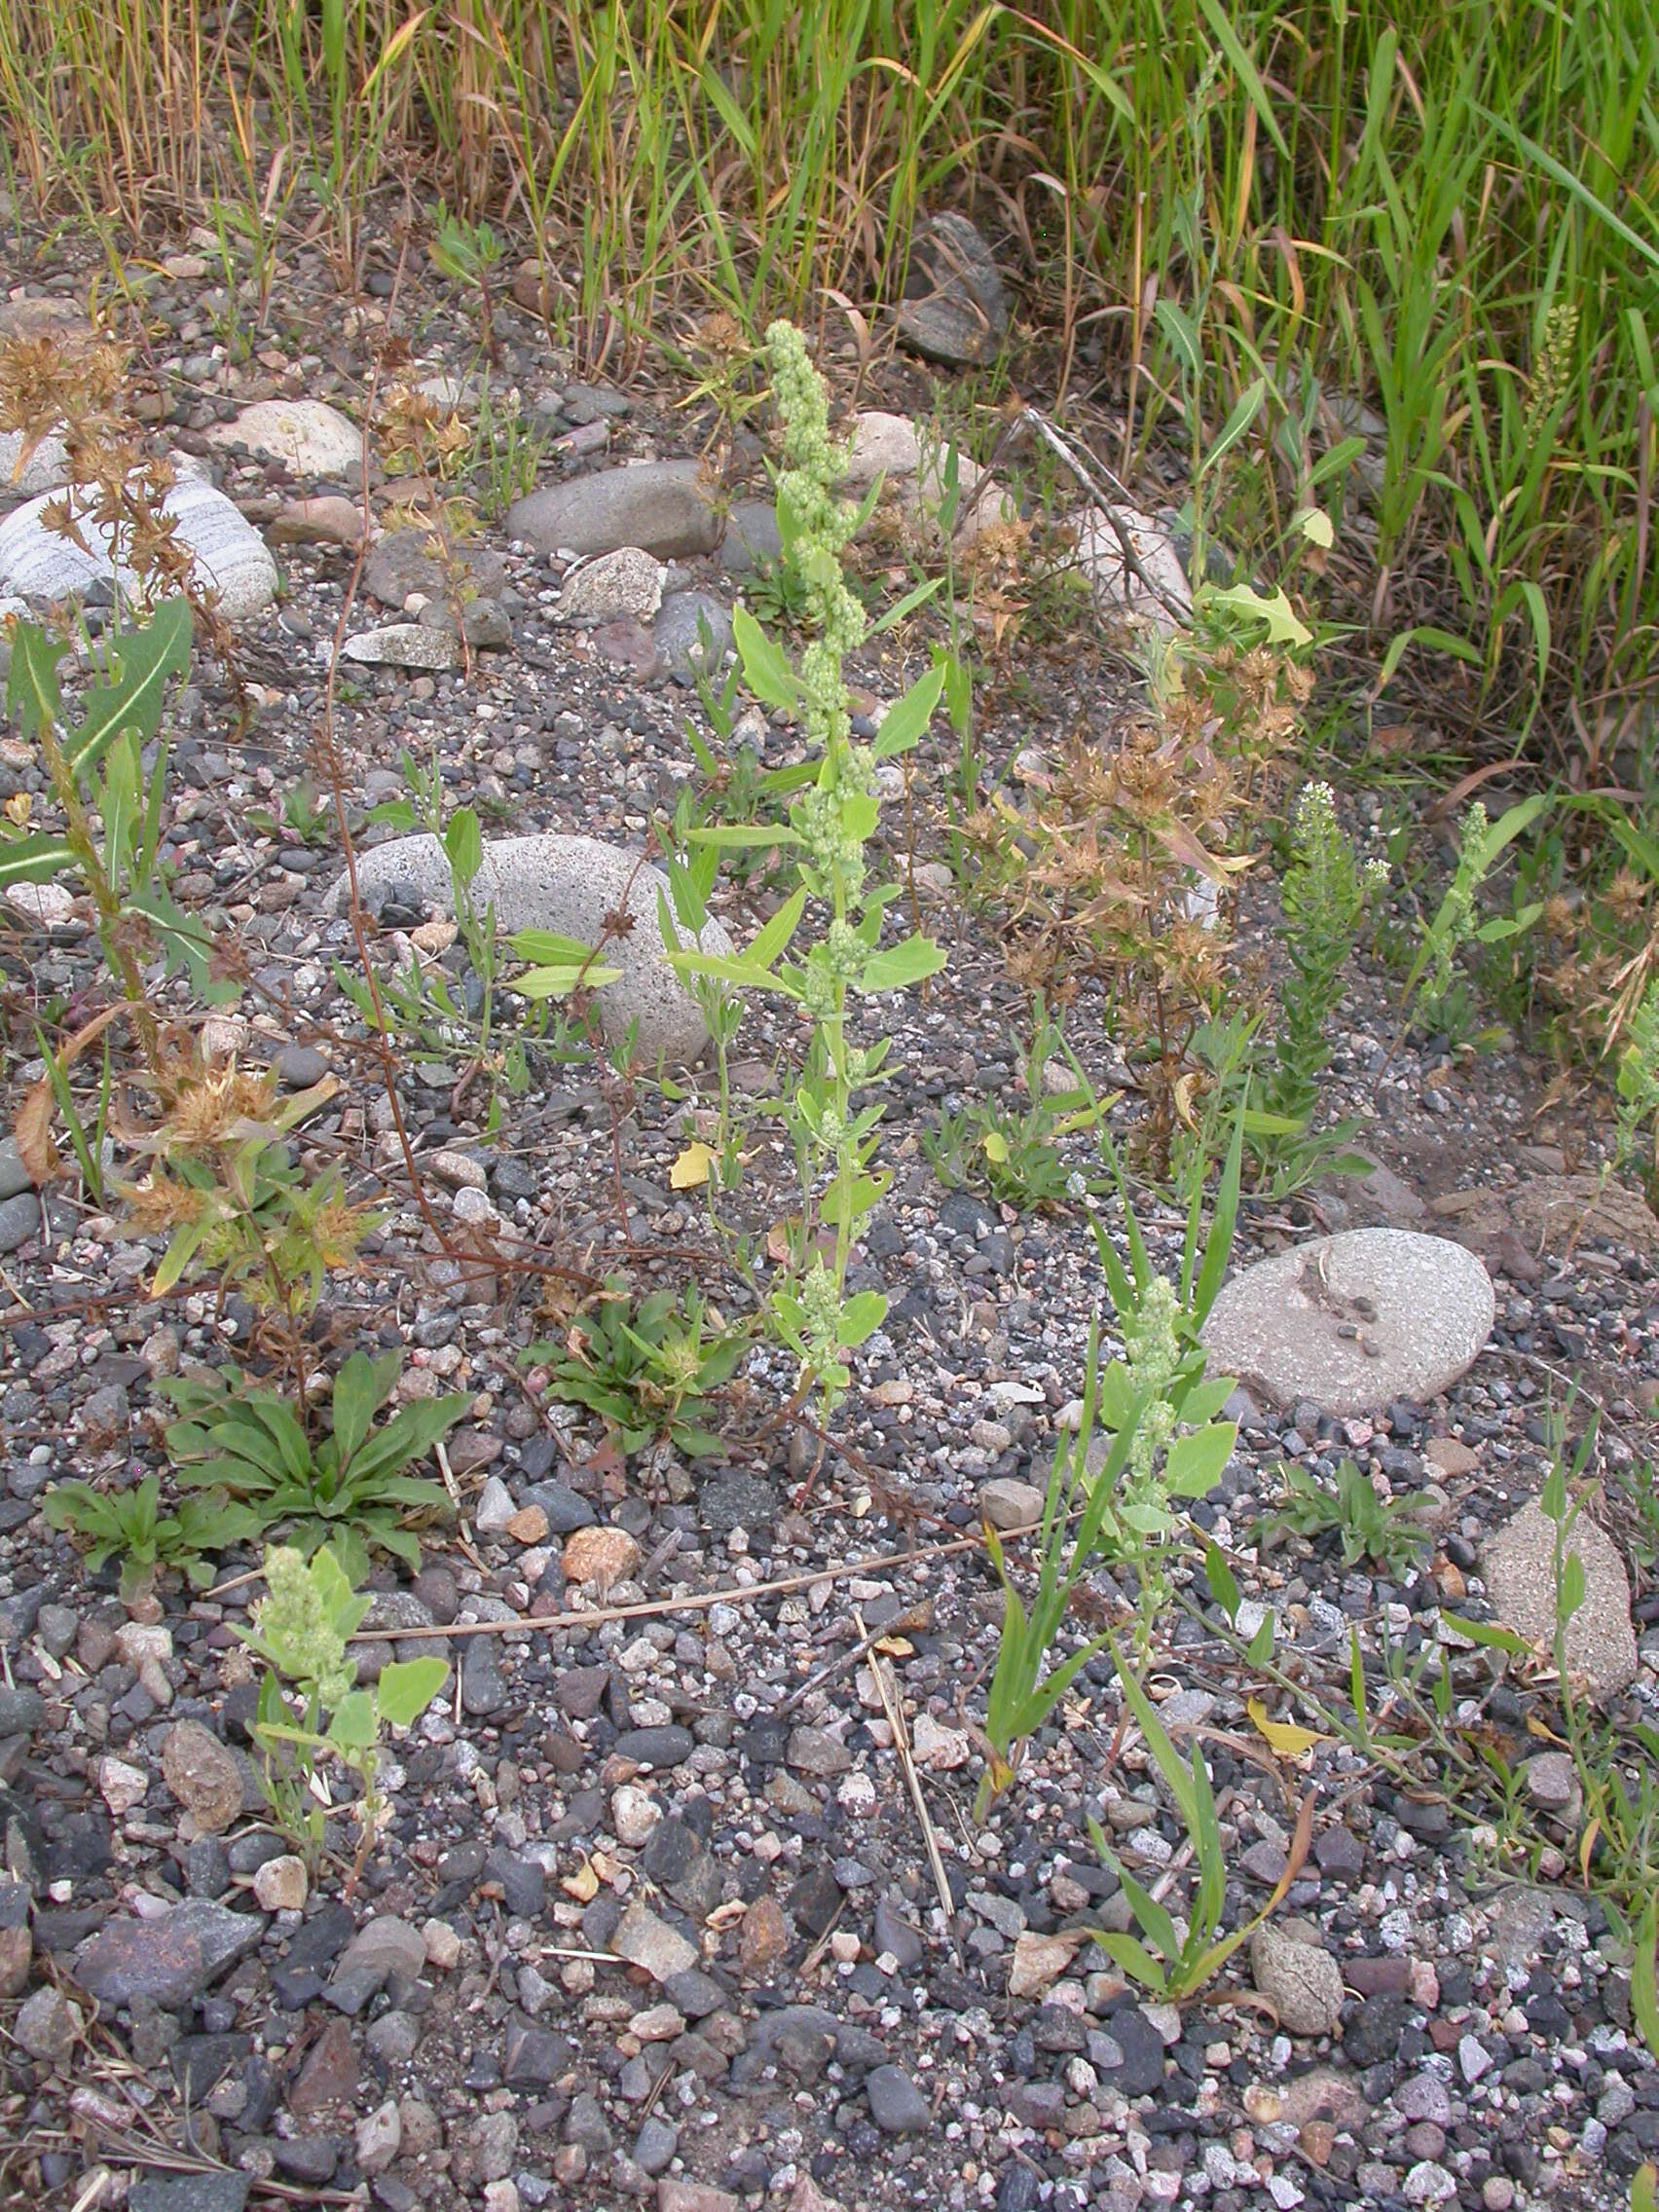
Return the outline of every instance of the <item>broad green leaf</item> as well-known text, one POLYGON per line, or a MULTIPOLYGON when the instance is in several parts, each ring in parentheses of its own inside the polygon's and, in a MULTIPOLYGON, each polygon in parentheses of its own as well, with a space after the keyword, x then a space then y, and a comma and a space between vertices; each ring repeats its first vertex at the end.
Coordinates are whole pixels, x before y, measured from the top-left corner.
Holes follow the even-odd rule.
POLYGON ((925 732, 942 692, 944 678, 944 667, 937 662, 888 710, 879 726, 873 749, 876 759, 890 758, 914 747, 925 732))
POLYGON ((1168 1451, 1165 1474, 1167 1488, 1171 1495, 1196 1498, 1205 1497, 1221 1478, 1236 1438, 1236 1425, 1231 1422, 1215 1422, 1178 1438, 1168 1451))
POLYGON ((65 758, 78 774, 86 774, 120 731, 130 728, 146 742, 157 733, 167 678, 188 676, 192 635, 189 604, 181 597, 160 605, 141 629, 124 633, 117 650, 113 680, 89 690, 82 726, 64 741, 65 758))
POLYGON ((329 1740, 343 1751, 363 1751, 373 1746, 376 1735, 375 1700, 367 1690, 352 1689, 344 1696, 332 1715, 327 1733, 329 1740))
POLYGON ((25 739, 36 740, 42 726, 54 727, 62 717, 61 694, 56 676, 56 665, 67 649, 66 642, 51 639, 36 624, 20 621, 14 631, 8 692, 8 705, 25 739))
POLYGON ((353 1352, 338 1373, 333 1397, 333 1433, 340 1465, 344 1466, 350 1461, 369 1431, 383 1395, 373 1364, 363 1352, 353 1352))
POLYGON ((896 946, 872 954, 866 964, 860 979, 860 990, 867 994, 904 988, 940 971, 946 964, 946 956, 941 947, 919 934, 912 934, 896 946))
POLYGON ((1209 604, 1227 608, 1243 618, 1261 622, 1265 628, 1269 645, 1301 647, 1312 643, 1312 635, 1296 615, 1282 587, 1270 594, 1261 594, 1249 583, 1210 590, 1204 595, 1209 604))
POLYGON ((0 887, 15 883, 50 881, 66 869, 79 865, 65 838, 47 831, 31 831, 18 837, 0 836, 0 887))
POLYGON ((446 1661, 433 1655, 387 1665, 383 1668, 376 1688, 376 1702, 381 1717, 394 1727, 409 1727, 441 1691, 450 1673, 446 1661))
POLYGON ((843 1303, 836 1325, 837 1341, 846 1348, 855 1348, 865 1343, 883 1322, 889 1303, 883 1293, 865 1289, 843 1303))
POLYGON ((477 815, 471 807, 465 805, 454 813, 445 828, 443 839, 444 850, 452 875, 463 887, 470 884, 479 872, 483 857, 483 842, 477 815))
POLYGON ((793 711, 799 699, 799 684, 782 650, 766 634, 749 611, 739 607, 733 614, 733 637, 743 664, 745 679, 756 699, 771 710, 793 711))

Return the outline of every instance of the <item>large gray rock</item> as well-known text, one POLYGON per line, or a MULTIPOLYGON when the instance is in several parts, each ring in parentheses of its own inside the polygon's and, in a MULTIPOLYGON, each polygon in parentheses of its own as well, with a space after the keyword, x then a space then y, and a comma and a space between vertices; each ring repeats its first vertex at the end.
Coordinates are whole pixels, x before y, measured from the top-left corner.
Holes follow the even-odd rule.
POLYGON ((1292 2035, 1324 2036, 1338 2034, 1345 1998, 1343 1976, 1338 1961, 1325 1949, 1316 1930, 1298 1922, 1274 1923, 1269 1920, 1256 1929, 1251 1944, 1252 1972, 1256 1989, 1273 2005, 1281 2027, 1292 2035))
MULTIPOLYGON (((658 920, 658 895, 668 888, 662 872, 637 855, 590 837, 550 832, 488 842, 472 892, 480 904, 494 903, 498 927, 507 937, 523 929, 543 929, 595 944, 603 935, 606 916, 623 907, 634 919, 632 931, 604 944, 603 962, 622 971, 616 981, 600 987, 597 998, 607 1037, 619 1042, 637 1020, 640 1049, 649 1057, 683 1065, 698 1056, 708 1036, 693 996, 680 980, 665 956, 658 920)), ((451 879, 447 861, 435 837, 422 834, 391 839, 357 856, 359 895, 372 909, 393 893, 414 903, 451 909, 451 879)), ((711 920, 697 941, 702 951, 722 956, 733 948, 726 931, 711 920)), ((328 911, 344 912, 349 895, 344 875, 328 894, 328 911)))
POLYGON ((514 503, 508 514, 508 532, 544 554, 563 549, 587 556, 635 545, 664 560, 713 553, 720 542, 723 525, 700 461, 686 460, 657 461, 601 471, 536 491, 514 503))
POLYGON ((456 639, 442 630, 411 621, 378 627, 346 639, 341 647, 341 658, 354 663, 440 671, 459 665, 463 655, 456 639))
MULTIPOLYGON (((163 512, 177 521, 176 541, 191 552, 198 583, 218 592, 220 610, 228 620, 240 620, 259 611, 276 597, 278 581, 276 567, 265 543, 229 498, 210 484, 183 475, 163 500, 163 512)), ((46 528, 41 517, 52 494, 24 503, 0 524, 0 592, 54 602, 83 593, 95 581, 116 582, 127 592, 136 581, 125 563, 117 570, 109 529, 89 519, 80 524, 88 551, 46 528)))
POLYGON ((920 227, 913 247, 905 299, 899 309, 898 330, 904 343, 924 357, 951 366, 980 365, 995 358, 1010 324, 1010 302, 993 255, 975 226, 960 214, 945 211, 920 227))
POLYGON ((456 543, 444 551, 435 534, 420 527, 390 532, 373 544, 364 561, 362 591, 384 606, 401 610, 412 594, 429 599, 447 599, 458 581, 463 590, 482 598, 496 598, 507 580, 505 565, 498 555, 474 544, 456 543))
POLYGON ((1078 563, 1092 588, 1096 605, 1102 612, 1146 621, 1167 634, 1191 615, 1191 589, 1185 566, 1169 531, 1155 518, 1134 508, 1090 506, 1078 521, 1078 563))
POLYGON ((1358 1416, 1399 1399, 1420 1403, 1434 1397, 1468 1370, 1488 1340, 1495 1312, 1491 1280, 1478 1258, 1449 1240, 1395 1229, 1366 1229, 1313 1240, 1255 1264, 1223 1286, 1202 1332, 1213 1373, 1228 1373, 1285 1408, 1307 1399, 1333 1416, 1358 1416))
POLYGON ((20 431, 0 432, 0 497, 12 495, 34 497, 65 483, 68 472, 67 453, 62 439, 55 431, 49 431, 33 448, 26 461, 21 461, 23 441, 20 431))
POLYGON ((361 432, 346 416, 324 402, 305 399, 270 399, 253 403, 240 411, 231 423, 214 426, 205 433, 209 442, 221 448, 240 447, 262 458, 278 461, 297 479, 350 479, 360 474, 362 462, 361 432))
MULTIPOLYGON (((1628 1575, 1616 1547, 1600 1527, 1581 1511, 1567 1536, 1566 1551, 1580 1558, 1585 1579, 1585 1599, 1567 1626, 1564 1644, 1568 1671, 1583 1677, 1596 1697, 1613 1696, 1637 1677, 1639 1662, 1628 1575)), ((1480 1562, 1494 1621, 1546 1652, 1553 1650, 1557 1610, 1556 1525, 1530 1500, 1486 1542, 1480 1562)))
POLYGON ((260 1913, 237 1912, 216 1902, 189 1900, 148 1919, 112 1919, 77 1955, 75 1977, 81 1987, 108 2009, 147 2001, 165 2009, 182 2009, 231 1966, 258 1944, 267 1923, 260 1913))
POLYGON ((561 593, 556 610, 559 620, 578 624, 605 622, 629 615, 648 622, 661 606, 666 571, 660 562, 644 549, 627 544, 592 559, 571 573, 561 593))

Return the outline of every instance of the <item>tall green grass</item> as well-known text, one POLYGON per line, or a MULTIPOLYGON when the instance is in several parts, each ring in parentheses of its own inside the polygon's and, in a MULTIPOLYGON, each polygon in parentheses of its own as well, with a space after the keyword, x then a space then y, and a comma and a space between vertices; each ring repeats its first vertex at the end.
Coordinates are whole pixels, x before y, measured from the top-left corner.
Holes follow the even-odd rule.
POLYGON ((1521 739, 1535 716, 1599 764, 1641 708, 1659 608, 1650 532, 1659 316, 1659 19, 1633 0, 36 0, 0 13, 0 121, 15 176, 47 206, 80 206, 146 244, 218 199, 257 194, 278 159, 327 208, 344 271, 361 251, 363 212, 378 190, 414 183, 464 209, 521 223, 541 244, 552 309, 585 347, 690 302, 725 308, 753 334, 773 312, 827 313, 894 297, 919 209, 965 201, 1006 240, 1033 314, 1054 332, 1052 383, 1088 381, 1127 403, 1129 450, 1173 428, 1189 450, 1265 369, 1277 398, 1237 459, 1232 530, 1258 555, 1312 486, 1320 455, 1340 440, 1337 400, 1365 399, 1382 419, 1383 482, 1367 520, 1350 503, 1339 554, 1365 567, 1376 630, 1409 654, 1448 653, 1468 662, 1468 710, 1493 739, 1521 739), (1168 356, 1159 299, 1201 312, 1200 432, 1169 419, 1196 401, 1168 356))

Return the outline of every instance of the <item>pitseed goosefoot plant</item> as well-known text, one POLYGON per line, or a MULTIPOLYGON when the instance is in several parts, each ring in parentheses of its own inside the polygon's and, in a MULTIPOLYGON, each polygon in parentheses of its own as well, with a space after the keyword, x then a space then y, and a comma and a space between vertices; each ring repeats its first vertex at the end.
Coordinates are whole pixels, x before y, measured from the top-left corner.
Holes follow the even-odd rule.
POLYGON ((347 1645, 368 1610, 370 1599, 357 1595, 334 1551, 322 1547, 307 1562, 298 1551, 278 1546, 267 1552, 263 1567, 266 1594, 253 1607, 251 1629, 236 1633, 266 1663, 252 1733, 262 1756, 262 1785, 277 1827, 304 1857, 313 1876, 327 1858, 326 1821, 329 1804, 323 1762, 332 1756, 355 1779, 359 1792, 354 1809, 360 1831, 353 1881, 378 1834, 386 1804, 376 1783, 382 1728, 410 1726, 437 1696, 449 1675, 448 1664, 437 1656, 386 1664, 372 1689, 355 1687, 356 1664, 347 1645))
POLYGON ((846 460, 830 439, 827 393, 795 326, 776 321, 767 332, 767 351, 782 428, 783 465, 777 476, 777 509, 787 557, 802 582, 802 628, 810 640, 795 665, 746 610, 737 610, 733 629, 747 682, 764 707, 795 715, 817 764, 814 779, 790 804, 788 825, 692 828, 688 841, 740 851, 761 842, 781 848, 795 871, 795 887, 743 954, 719 959, 679 947, 665 897, 662 928, 669 958, 682 975, 782 996, 808 1016, 812 1034, 785 1120, 794 1145, 803 1190, 797 1263, 766 1298, 768 1324, 798 1360, 800 1385, 817 1390, 826 1416, 850 1385, 846 1353, 867 1341, 886 1316, 887 1300, 874 1289, 846 1294, 848 1260, 891 1178, 873 1165, 882 1106, 868 1095, 886 1080, 887 1046, 854 1043, 851 1014, 858 999, 907 987, 938 972, 945 956, 919 931, 883 947, 882 921, 899 886, 872 882, 867 851, 881 812, 876 767, 917 744, 940 696, 944 674, 936 665, 887 711, 873 744, 855 742, 843 662, 866 637, 866 613, 843 575, 840 557, 861 514, 833 495, 846 460), (790 959, 810 902, 816 936, 790 959))

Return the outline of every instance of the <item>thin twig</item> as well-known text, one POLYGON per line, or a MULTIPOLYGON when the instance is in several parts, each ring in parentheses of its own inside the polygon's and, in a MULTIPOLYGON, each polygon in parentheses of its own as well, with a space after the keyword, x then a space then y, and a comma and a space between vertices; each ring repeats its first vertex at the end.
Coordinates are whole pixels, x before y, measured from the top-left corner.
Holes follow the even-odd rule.
MULTIPOLYGON (((946 1927, 947 1933, 955 1910, 935 1828, 920 1783, 902 1708, 879 1657, 872 1655, 871 1671, 894 1739, 895 1750, 918 1819, 946 1927)), ((861 1636, 867 1635, 861 1611, 854 1614, 861 1636)))
POLYGON ((481 1635, 520 1635, 535 1631, 594 1627, 604 1623, 707 1609, 719 1603, 740 1606, 759 1598, 793 1593, 825 1581, 836 1581, 982 1547, 983 1536, 978 1531, 962 1537, 871 1558, 861 1559, 747 1586, 731 1586, 619 1606, 604 1606, 541 1616, 524 1615, 509 1621, 460 1622, 404 1629, 391 1628, 358 1632, 351 1641, 392 1641, 410 1638, 458 1639, 481 1635))

